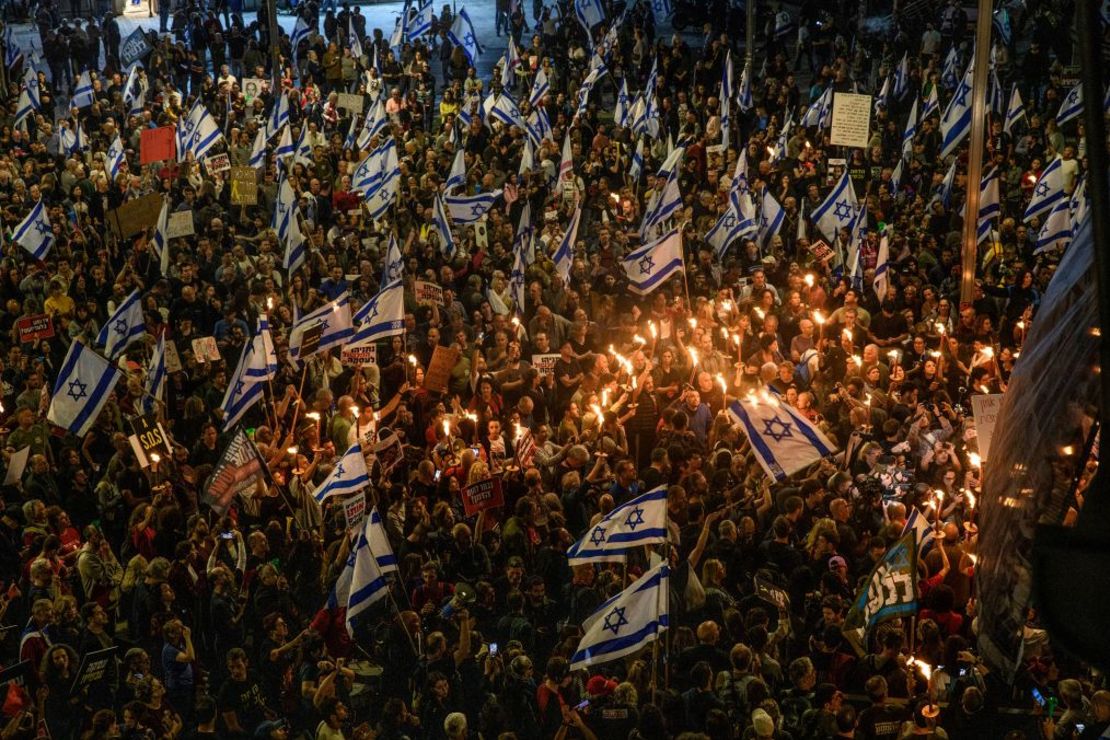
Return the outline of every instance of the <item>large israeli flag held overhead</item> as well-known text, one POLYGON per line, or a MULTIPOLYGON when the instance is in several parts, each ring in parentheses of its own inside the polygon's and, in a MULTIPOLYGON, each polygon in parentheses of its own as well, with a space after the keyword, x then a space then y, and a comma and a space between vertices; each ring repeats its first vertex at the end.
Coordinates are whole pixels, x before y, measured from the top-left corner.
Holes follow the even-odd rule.
POLYGON ((1057 125, 1061 125, 1077 117, 1082 114, 1084 104, 1082 90, 1082 82, 1073 87, 1062 102, 1056 117, 1056 121, 1057 125))
POLYGON ((771 394, 764 390, 758 396, 753 393, 730 404, 729 413, 741 426, 750 443, 757 459, 768 475, 780 482, 834 452, 835 448, 819 429, 789 405, 781 402, 771 394))
POLYGON ((146 331, 142 308, 140 291, 136 288, 116 309, 103 325, 97 337, 97 344, 104 347, 105 354, 110 360, 114 360, 125 351, 130 344, 142 338, 146 331))
POLYGON ((144 414, 151 414, 157 410, 156 401, 162 402, 164 395, 165 379, 167 375, 165 360, 165 333, 163 332, 159 337, 144 377, 144 388, 145 394, 141 401, 141 407, 144 414))
POLYGON ((363 452, 360 442, 355 442, 342 456, 326 479, 313 491, 312 497, 317 503, 321 503, 331 496, 344 495, 356 492, 369 484, 369 477, 363 452))
POLYGON ((836 185, 826 198, 811 214, 810 218, 829 242, 834 242, 838 233, 842 228, 849 228, 854 222, 859 209, 859 205, 851 178, 847 169, 845 169, 836 185))
POLYGON ((646 295, 665 283, 671 276, 684 271, 683 249, 681 233, 676 229, 661 238, 638 249, 623 258, 622 264, 629 282, 628 290, 638 295, 646 295))
POLYGON ((14 242, 19 244, 25 249, 36 259, 43 259, 52 246, 55 240, 44 202, 40 199, 20 224, 14 229, 12 238, 14 242))
POLYGON ((963 79, 959 84, 941 120, 942 145, 941 158, 945 158, 952 154, 969 132, 971 127, 973 63, 969 63, 963 79))
POLYGON ((86 434, 110 396, 116 384, 124 374, 119 369, 78 340, 73 340, 54 385, 47 416, 48 421, 82 438, 86 434))
POLYGON ((1024 214, 1023 221, 1027 223, 1037 216, 1043 214, 1051 209, 1061 200, 1066 200, 1064 189, 1064 177, 1062 159, 1058 156, 1043 170, 1034 188, 1033 194, 1024 214))
POLYGON ((349 634, 354 634, 353 620, 380 600, 388 596, 389 584, 376 558, 370 543, 370 520, 367 516, 364 526, 355 543, 352 553, 353 564, 351 570, 351 577, 346 607, 345 624, 349 634))
POLYGON ((348 293, 344 292, 334 300, 327 303, 304 316, 295 316, 294 324, 289 335, 289 357, 295 360, 301 360, 300 353, 304 333, 310 328, 319 324, 324 328, 318 348, 313 354, 326 351, 346 343, 354 334, 348 293))
POLYGON ((647 572, 614 598, 604 603, 584 624, 585 632, 570 662, 573 671, 616 660, 634 653, 658 638, 669 626, 669 565, 665 560, 647 572))
POLYGON ((256 370, 264 366, 265 358, 254 352, 253 344, 249 342, 244 344, 237 366, 229 381, 221 406, 224 416, 223 431, 229 431, 257 401, 263 397, 263 381, 259 378, 251 378, 250 373, 252 367, 256 370))
POLYGON ((461 47, 467 57, 470 66, 476 67, 478 56, 482 51, 473 24, 465 7, 458 10, 458 12, 451 27, 448 31, 448 37, 454 45, 461 47))
POLYGON ((399 280, 385 286, 366 303, 355 315, 355 320, 361 322, 361 327, 357 330, 347 346, 352 347, 367 345, 392 336, 404 335, 404 287, 399 280))
POLYGON ((482 193, 472 196, 460 196, 448 195, 444 198, 444 202, 450 214, 452 222, 458 224, 467 224, 474 223, 480 220, 500 198, 503 190, 496 190, 488 193, 482 193))
POLYGON ((377 507, 372 507, 369 516, 369 525, 366 530, 369 544, 378 565, 383 574, 398 571, 397 559, 392 549, 380 514, 377 507))
POLYGON ((623 561, 627 551, 635 547, 665 542, 667 534, 666 521, 666 505, 667 491, 666 486, 660 486, 637 497, 614 509, 593 527, 567 551, 568 562, 572 565, 584 563, 623 561))

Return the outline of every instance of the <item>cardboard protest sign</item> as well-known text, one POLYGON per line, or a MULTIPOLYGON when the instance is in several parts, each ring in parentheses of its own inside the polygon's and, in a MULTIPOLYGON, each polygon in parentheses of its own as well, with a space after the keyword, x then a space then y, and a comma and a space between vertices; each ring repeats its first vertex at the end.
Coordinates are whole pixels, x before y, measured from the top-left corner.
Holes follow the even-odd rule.
POLYGON ((824 262, 832 258, 834 253, 830 246, 824 240, 818 239, 809 244, 809 250, 816 260, 824 262))
POLYGON ((21 343, 29 343, 44 339, 54 338, 55 334, 52 318, 46 314, 36 314, 18 319, 16 325, 21 343))
POLYGON ((459 349, 452 347, 436 346, 424 378, 424 388, 431 391, 446 392, 452 369, 458 361, 461 354, 459 349))
POLYGON ((547 354, 532 354, 531 361, 532 366, 538 370, 543 377, 548 377, 554 374, 556 364, 560 357, 559 353, 551 353, 547 354))
POLYGON ((247 166, 236 166, 230 168, 230 200, 233 205, 248 206, 257 205, 258 197, 257 173, 255 169, 247 166))
POLYGON ((173 239, 193 235, 195 232, 192 209, 185 211, 177 211, 169 214, 167 226, 167 238, 173 239))
POLYGON ((156 225, 163 205, 163 195, 158 193, 152 193, 128 201, 118 208, 108 212, 107 217, 108 225, 119 239, 126 239, 156 225))
POLYGON ((143 452, 148 458, 153 454, 173 454, 165 431, 154 414, 133 417, 129 420, 143 452))
POLYGON ((3 483, 4 486, 14 485, 21 481, 24 472, 29 459, 30 449, 30 444, 11 454, 8 466, 3 483))
POLYGON ((344 109, 352 114, 358 114, 362 113, 364 101, 362 95, 346 93, 338 93, 337 107, 344 109))
POLYGON ((231 169, 230 159, 228 153, 218 153, 205 158, 203 162, 205 169, 211 174, 227 171, 231 169))
POLYGON ((363 490, 343 502, 343 510, 348 530, 360 528, 366 515, 366 501, 365 490, 363 490))
POLYGON ((357 366, 377 364, 377 345, 370 344, 352 348, 343 347, 341 351, 341 363, 345 365, 352 365, 357 366))
POLYGON ((175 159, 176 155, 175 133, 173 125, 149 129, 142 129, 140 137, 140 163, 144 165, 164 161, 175 159))
POLYGON ((785 610, 789 608, 790 600, 788 595, 784 590, 765 580, 756 575, 754 579, 755 595, 761 599, 775 606, 781 610, 785 610))
POLYGON ((979 394, 971 396, 972 407, 979 454, 984 461, 989 458, 990 447, 998 416, 1002 406, 1003 394, 979 394))
POLYGON ((504 501, 502 489, 502 482, 500 477, 493 477, 468 486, 461 491, 461 496, 464 507, 464 512, 467 517, 473 516, 482 510, 498 508, 504 506, 504 501))
POLYGON ((266 82, 265 78, 246 77, 241 79, 241 89, 248 104, 252 103, 255 98, 260 96, 263 92, 266 82))
POLYGON ((200 337, 192 339, 192 351, 197 362, 202 362, 209 361, 216 362, 222 360, 216 341, 214 337, 200 337))
POLYGON ((175 342, 171 339, 165 339, 165 365, 167 373, 173 373, 183 371, 183 366, 175 342))
POLYGON ((869 130, 872 105, 872 97, 868 95, 842 92, 835 92, 833 100, 830 143, 835 146, 844 146, 860 148, 866 148, 869 141, 869 130))
POLYGON ((414 293, 417 303, 421 305, 433 303, 439 306, 443 306, 444 302, 443 293, 443 288, 437 284, 431 282, 418 280, 414 282, 414 293))
POLYGON ((91 685, 104 679, 111 661, 115 660, 115 654, 119 647, 114 645, 107 648, 90 652, 83 657, 73 685, 69 694, 73 695, 91 685))

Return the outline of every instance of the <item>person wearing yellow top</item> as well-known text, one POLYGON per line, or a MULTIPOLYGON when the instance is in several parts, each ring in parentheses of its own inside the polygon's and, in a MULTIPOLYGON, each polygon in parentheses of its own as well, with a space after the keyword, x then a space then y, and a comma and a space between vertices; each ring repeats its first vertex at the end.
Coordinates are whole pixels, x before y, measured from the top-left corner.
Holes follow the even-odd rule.
POLYGON ((48 290, 48 296, 44 303, 44 312, 52 317, 71 317, 75 312, 76 306, 75 302, 64 290, 63 286, 58 281, 51 281, 48 290))

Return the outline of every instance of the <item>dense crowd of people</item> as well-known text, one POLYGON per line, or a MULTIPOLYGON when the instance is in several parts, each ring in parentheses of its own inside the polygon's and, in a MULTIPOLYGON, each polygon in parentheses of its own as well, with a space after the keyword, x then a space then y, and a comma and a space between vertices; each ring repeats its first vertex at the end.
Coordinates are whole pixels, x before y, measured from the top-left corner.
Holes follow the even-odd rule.
POLYGON ((728 147, 722 145, 719 90, 728 53, 741 79, 743 27, 718 28, 667 37, 651 2, 603 3, 606 19, 588 36, 569 2, 497 3, 496 35, 479 61, 449 39, 454 10, 445 4, 428 33, 391 47, 391 29, 369 29, 359 7, 296 4, 310 32, 296 44, 222 5, 152 5, 161 19, 141 66, 146 93, 135 109, 120 56, 119 19, 67 21, 38 13, 42 54, 10 55, 0 130, 0 205, 8 231, 40 200, 48 208, 55 243, 40 260, 9 243, 0 266, 4 482, 0 533, 4 737, 171 738, 699 738, 1100 737, 1110 724, 1110 696, 1101 677, 1056 652, 1030 612, 1023 669, 1012 686, 977 658, 975 577, 980 456, 971 397, 1003 393, 1061 250, 1036 248, 1042 218, 1021 218, 1043 168, 1060 156, 1069 199, 1085 174, 1083 124, 1054 122, 1069 86, 1071 2, 1032 0, 993 50, 994 73, 1024 100, 1025 119, 1003 129, 1005 109, 994 111, 985 150, 999 175, 1001 211, 982 246, 974 302, 959 303, 960 250, 968 146, 960 147, 951 185, 938 122, 972 54, 966 16, 955 2, 867 36, 856 3, 759 9, 749 110, 732 101, 728 147), (266 78, 276 43, 293 132, 313 149, 286 170, 309 243, 304 265, 282 269, 285 246, 271 227, 280 177, 272 149, 258 170, 258 205, 233 205, 228 174, 177 161, 140 165, 141 131, 178 122, 198 98, 221 126, 232 166, 245 165, 278 97, 268 84, 247 99, 244 78, 266 78), (367 501, 380 515, 398 565, 388 598, 346 630, 343 604, 328 601, 353 546, 341 499, 311 497, 356 440, 371 460, 367 501), (83 438, 47 422, 46 412, 71 342, 94 346, 106 318, 137 288, 147 333, 119 359, 126 376, 83 438), (403 253, 404 333, 379 344, 370 363, 332 349, 299 362, 288 355, 293 321, 346 293, 355 308, 379 292, 391 235, 403 253), (671 560, 670 627, 653 650, 571 672, 583 621, 660 556, 671 560), (916 511, 936 534, 920 561, 917 617, 880 623, 857 654, 841 631, 855 593, 916 511), (771 479, 728 410, 732 400, 767 388, 820 428, 839 451, 784 482, 771 479), (622 258, 642 243, 639 224, 666 184, 656 174, 676 146, 684 148, 679 167, 684 270, 645 296, 629 293, 622 258), (567 564, 566 550, 613 508, 660 485, 666 489, 667 544, 631 551, 624 563, 567 564), (395 204, 371 220, 350 180, 363 154, 347 145, 353 115, 338 103, 348 93, 385 102, 389 125, 366 148, 394 139, 402 176, 395 204), (878 93, 907 53, 909 91, 876 107, 867 150, 830 146, 828 128, 797 123, 824 91, 878 93), (279 362, 264 399, 228 430, 221 407, 242 349, 266 313, 279 362), (193 234, 171 240, 164 272, 150 230, 122 238, 111 223, 115 209, 150 192, 168 195, 173 213, 190 212, 193 234), (742 152, 751 193, 781 203, 785 218, 775 233, 749 232, 718 249, 705 238, 730 204, 742 152), (502 190, 482 223, 454 226, 455 253, 444 255, 432 207, 461 148, 467 195, 502 190), (235 432, 247 429, 270 474, 221 510, 207 496, 211 475, 235 432), (130 438, 143 411, 147 365, 159 336, 179 355, 155 409, 173 453, 141 460, 130 438), (537 71, 551 84, 540 102, 551 128, 522 167, 527 131, 478 114, 490 94, 510 93, 524 117, 537 71), (872 230, 825 238, 810 218, 846 169, 872 230), (655 68, 659 134, 642 138, 612 118, 621 86, 641 91, 655 68), (512 287, 515 244, 525 208, 537 227, 522 303, 512 287), (505 505, 467 516, 460 491, 499 476, 505 505), (937 91, 941 107, 922 118, 895 183, 910 105, 937 91), (568 281, 557 276, 553 256, 577 207, 581 213, 568 281), (34 64, 42 107, 15 123, 28 65, 34 64), (606 69, 579 115, 578 91, 601 45, 606 69), (458 351, 441 390, 428 385, 440 349, 458 351), (92 70, 92 105, 68 108, 75 83, 92 70), (118 133, 127 151, 113 178, 105 154, 118 133), (888 241, 890 277, 875 290, 881 236, 888 241), (518 46, 520 64, 503 76, 504 61, 502 32, 518 46), (90 655, 113 648, 98 677, 86 681, 90 655), (24 328, 45 313, 52 329, 28 340, 24 328), (402 441, 400 455, 377 461, 384 439, 402 441), (568 132, 574 169, 558 174, 568 132), (952 48, 960 59, 955 84, 945 68, 952 48), (755 577, 789 598, 772 604, 755 577), (218 358, 194 340, 213 336, 218 358))

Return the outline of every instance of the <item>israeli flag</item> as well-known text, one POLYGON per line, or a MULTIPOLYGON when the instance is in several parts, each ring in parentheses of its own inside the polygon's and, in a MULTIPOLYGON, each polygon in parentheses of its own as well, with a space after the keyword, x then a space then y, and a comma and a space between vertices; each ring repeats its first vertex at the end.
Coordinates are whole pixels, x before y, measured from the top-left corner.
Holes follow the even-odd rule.
POLYGON ((313 499, 319 504, 331 496, 354 493, 369 484, 369 477, 363 452, 360 442, 355 442, 342 456, 331 473, 312 493, 313 499))
POLYGON ((202 104, 195 107, 193 112, 179 129, 180 140, 184 146, 183 150, 179 151, 179 161, 184 161, 186 154, 191 152, 195 159, 201 159, 218 143, 223 140, 223 133, 216 121, 202 104))
POLYGON ((657 179, 668 180, 675 176, 684 158, 685 151, 685 147, 673 147, 664 160, 656 174, 657 179))
POLYGON ((513 240, 513 250, 519 252, 522 256, 525 267, 532 265, 535 261, 534 235, 535 231, 531 222, 531 211, 530 204, 525 202, 520 214, 518 226, 513 240))
POLYGON ((113 361, 123 353, 130 344, 142 338, 146 331, 142 308, 140 291, 136 288, 116 309, 108 318, 102 327, 97 338, 97 344, 103 347, 107 357, 113 361))
POLYGON ((392 176, 398 164, 395 141, 390 138, 368 154, 359 164, 352 176, 352 191, 364 193, 364 197, 368 198, 381 187, 385 184, 387 179, 392 176))
POLYGON ((515 101, 503 91, 494 100, 489 112, 486 124, 491 125, 489 119, 497 120, 509 126, 515 126, 524 129, 524 120, 515 101))
POLYGON ((730 125, 731 121, 730 114, 730 106, 732 95, 732 76, 733 72, 731 60, 731 49, 726 54, 719 97, 720 107, 720 120, 722 139, 722 146, 727 150, 729 142, 730 125))
POLYGON ((48 218, 44 201, 39 200, 20 224, 14 229, 12 240, 23 247, 36 259, 43 259, 52 246, 55 240, 50 222, 48 218))
POLYGON ((770 243, 772 239, 780 230, 784 220, 785 212, 781 206, 765 186, 761 198, 761 207, 758 231, 758 240, 761 247, 766 248, 770 243))
POLYGON ((542 66, 537 71, 531 90, 529 97, 529 105, 534 108, 540 104, 543 98, 550 90, 550 85, 545 71, 542 66))
POLYGON ((900 537, 910 532, 914 532, 918 558, 924 557, 931 549, 935 542, 935 531, 926 518, 917 507, 912 506, 900 537))
POLYGON ((478 38, 471 20, 464 6, 458 12, 451 27, 448 31, 448 37, 452 44, 461 47, 468 60, 469 66, 476 67, 478 56, 481 52, 481 47, 478 42, 478 38))
POLYGON ((509 278, 509 287, 516 314, 520 316, 524 316, 526 295, 525 288, 525 278, 527 266, 525 262, 523 243, 518 243, 514 249, 514 262, 509 278))
POLYGON ((1076 187, 1070 200, 1070 206, 1072 229, 1073 234, 1078 232, 1079 227, 1083 222, 1089 209, 1090 201, 1086 191, 1086 177, 1081 177, 1076 187))
POLYGON ((1004 133, 1010 133, 1014 125, 1020 120, 1025 119, 1025 108, 1016 82, 1012 87, 1012 89, 1005 117, 1004 128, 1004 133))
POLYGON ((572 148, 568 131, 564 138, 558 172, 558 180, 560 183, 574 179, 572 148))
POLYGON ((655 640, 669 627, 669 580, 670 572, 668 562, 664 559, 616 596, 603 604, 583 625, 585 632, 570 662, 571 671, 586 669, 590 666, 613 661, 635 653, 655 640))
POLYGON ((92 106, 94 102, 94 89, 91 77, 90 72, 86 70, 81 73, 77 81, 76 87, 71 100, 70 107, 79 109, 92 106))
POLYGON ((526 122, 525 127, 529 140, 534 147, 539 147, 543 141, 552 137, 552 128, 546 110, 541 107, 537 107, 530 114, 526 122))
POLYGON ((592 28, 605 20, 605 12, 600 0, 574 0, 574 9, 576 17, 581 26, 585 29, 587 37, 592 37, 592 28))
POLYGON ((904 54, 895 72, 893 86, 893 97, 895 101, 901 100, 909 90, 910 82, 910 78, 908 64, 908 50, 904 54))
POLYGON ((1047 212, 1059 202, 1066 199, 1064 191, 1064 175, 1062 167, 1062 160, 1058 155, 1043 171, 1033 190, 1033 194, 1024 214, 1023 221, 1027 223, 1034 217, 1047 212))
POLYGON ((735 210, 731 204, 720 217, 714 226, 705 236, 705 240, 713 249, 719 260, 723 259, 729 246, 737 239, 743 236, 749 229, 751 222, 745 224, 738 216, 735 210))
POLYGON ((353 347, 368 345, 392 336, 404 335, 404 290, 402 282, 398 280, 385 286, 355 313, 354 320, 362 324, 346 346, 353 347))
POLYGON ((248 163, 251 168, 261 168, 265 165, 266 155, 266 138, 264 129, 260 128, 256 134, 252 145, 252 149, 248 163))
POLYGON ((608 72, 607 68, 603 65, 593 69, 583 81, 577 92, 577 108, 574 118, 576 119, 586 112, 589 96, 598 80, 608 72))
POLYGON ((278 370, 278 362, 267 313, 260 313, 251 343, 252 355, 252 362, 246 369, 246 376, 256 381, 273 379, 276 375, 278 370))
POLYGON ((390 38, 389 45, 392 50, 399 51, 407 35, 407 16, 408 6, 406 2, 405 8, 398 17, 395 22, 395 28, 390 38))
POLYGON ((404 261, 394 233, 391 231, 383 268, 382 276, 380 281, 382 285, 386 285, 395 281, 402 279, 404 270, 404 261))
POLYGON ((143 79, 139 77, 140 66, 137 63, 132 66, 125 84, 123 100, 124 104, 128 106, 128 115, 137 115, 141 113, 145 104, 145 97, 147 86, 143 79))
POLYGON ((450 229, 450 223, 447 218, 444 208, 442 199, 437 193, 433 208, 433 223, 435 230, 439 237, 441 252, 448 261, 453 260, 456 252, 456 247, 450 229))
POLYGON ((998 219, 1001 215, 999 177, 998 168, 993 168, 981 179, 979 211, 977 226, 977 243, 980 243, 990 235, 992 220, 998 219))
POLYGON ((835 448, 820 430, 788 404, 782 402, 771 393, 762 389, 757 397, 754 392, 731 403, 728 410, 731 417, 739 424, 749 441, 757 459, 767 474, 777 481, 782 481, 835 452, 835 448))
POLYGON ((17 107, 14 119, 14 125, 26 131, 25 120, 37 109, 34 105, 28 89, 24 88, 21 92, 17 102, 17 107))
POLYGON ((410 42, 431 31, 435 20, 434 2, 429 1, 419 9, 413 17, 411 22, 407 30, 407 37, 410 42))
POLYGON ((47 415, 48 421, 69 431, 79 437, 84 437, 104 406, 123 373, 111 363, 86 346, 76 338, 71 344, 65 360, 55 382, 47 415))
POLYGON ((496 190, 489 193, 482 193, 472 196, 455 196, 449 195, 445 196, 444 201, 450 214, 453 223, 460 224, 468 224, 478 222, 502 196, 502 190, 496 190))
POLYGON ((75 122, 72 129, 65 127, 60 128, 58 135, 61 150, 70 154, 75 154, 84 150, 87 146, 87 139, 79 122, 75 122))
POLYGON ((389 541, 381 516, 376 506, 371 509, 369 516, 369 525, 366 530, 370 548, 382 573, 398 572, 398 563, 389 541))
POLYGON ((853 224, 859 211, 859 205, 848 170, 845 169, 836 185, 826 198, 810 215, 812 221, 829 242, 833 242, 841 229, 849 227, 853 224))
POLYGON ((368 516, 351 553, 352 562, 351 577, 346 605, 345 624, 349 635, 354 635, 353 620, 376 603, 389 595, 389 584, 384 573, 379 565, 371 544, 370 520, 368 516))
POLYGON ((683 248, 681 234, 678 230, 673 230, 659 239, 639 248, 623 258, 622 265, 629 283, 629 291, 638 295, 648 295, 675 274, 684 272, 683 248))
POLYGON ((880 303, 886 298, 889 286, 890 272, 889 242, 887 233, 884 232, 880 241, 872 286, 877 298, 880 303))
POLYGON ((831 106, 832 88, 828 86, 817 99, 813 101, 807 109, 799 124, 804 127, 817 127, 824 128, 823 124, 828 119, 831 112, 831 106), (829 110, 828 114, 825 109, 829 110))
POLYGON ((937 85, 931 84, 929 87, 929 92, 925 100, 925 103, 921 113, 920 120, 924 120, 929 117, 940 112, 940 107, 937 92, 937 85))
POLYGON ((755 206, 752 200, 748 177, 748 165, 746 148, 742 148, 736 164, 730 186, 729 198, 733 209, 740 221, 747 226, 749 230, 755 230, 756 224, 755 206))
POLYGON ((892 173, 889 183, 889 192, 894 196, 900 190, 903 176, 904 162, 905 160, 900 158, 897 163, 892 173))
POLYGON ((644 141, 643 137, 639 137, 630 162, 629 177, 632 182, 637 183, 642 172, 644 156, 644 141))
POLYGON ((573 249, 576 242, 581 215, 581 206, 577 206, 573 215, 552 258, 554 263, 556 275, 568 286, 573 262, 573 249))
POLYGON ((659 486, 615 508, 586 533, 582 538, 567 550, 568 562, 572 565, 599 562, 622 562, 630 549, 644 545, 664 543, 667 537, 666 514, 667 486, 659 486))
POLYGON ((144 379, 144 388, 145 394, 141 401, 141 407, 144 414, 150 414, 156 412, 156 401, 163 402, 165 383, 167 372, 165 362, 165 337, 164 332, 159 337, 154 351, 151 357, 144 379))
POLYGON ((353 21, 353 15, 349 16, 348 31, 348 43, 352 53, 352 56, 356 62, 356 64, 361 63, 361 60, 364 55, 364 51, 362 47, 361 41, 356 31, 353 21))
POLYGON ((106 152, 105 165, 108 171, 110 180, 114 181, 119 174, 124 160, 124 150, 119 135, 117 134, 106 152))
POLYGON ((280 138, 274 152, 274 157, 280 160, 294 155, 296 150, 292 138, 290 125, 287 124, 283 126, 280 138))
POLYGON ((445 191, 449 192, 455 188, 466 186, 466 172, 465 165, 464 150, 460 148, 456 153, 450 172, 444 186, 445 191))
POLYGON ((917 130, 917 119, 918 99, 915 98, 911 108, 903 134, 902 139, 902 159, 911 159, 913 150, 913 143, 917 130))
POLYGON ((170 251, 168 245, 169 198, 165 196, 152 239, 153 252, 158 256, 160 272, 165 277, 169 277, 170 251))
POLYGON ((298 312, 294 311, 294 324, 289 335, 289 357, 295 360, 301 360, 300 351, 304 332, 311 327, 322 324, 323 330, 319 346, 314 354, 324 352, 347 343, 354 334, 348 293, 344 292, 334 300, 327 303, 302 317, 298 317, 298 312))
POLYGON ((5 59, 5 66, 10 70, 25 58, 21 48, 15 39, 12 26, 10 23, 6 25, 4 33, 5 59))
POLYGON ((265 365, 265 358, 255 353, 252 342, 246 342, 243 347, 238 364, 230 380, 220 407, 224 414, 223 431, 227 431, 240 421, 249 409, 263 397, 263 385, 261 380, 250 377, 249 371, 253 368, 257 369, 265 365))
POLYGON ((1004 92, 1000 81, 994 68, 992 67, 989 72, 988 92, 987 101, 988 109, 992 114, 1001 115, 1005 112, 1004 92))
POLYGON ((992 23, 993 28, 1004 45, 1009 46, 1012 40, 1012 31, 1011 20, 1007 9, 1003 7, 993 12, 992 23))
POLYGON ((616 105, 614 112, 614 121, 617 126, 622 128, 627 126, 631 111, 631 98, 628 93, 627 78, 622 78, 621 86, 618 93, 616 105))
POLYGON ((380 184, 367 192, 365 198, 366 209, 369 216, 372 220, 377 220, 383 217, 396 200, 398 193, 401 177, 400 169, 395 146, 387 150, 384 159, 383 179, 380 184))
POLYGON ((314 164, 312 147, 308 140, 308 134, 309 128, 306 120, 302 125, 294 150, 294 164, 299 163, 309 166, 314 164))
POLYGON ((951 164, 937 193, 930 202, 931 203, 939 200, 947 208, 950 206, 951 196, 953 190, 956 164, 954 160, 951 164))
POLYGON ((940 157, 944 159, 954 152, 957 147, 970 131, 972 102, 971 97, 973 73, 973 63, 969 63, 963 79, 957 88, 941 120, 942 146, 940 157))
POLYGON ((1065 123, 1081 115, 1083 111, 1083 102, 1082 83, 1078 83, 1071 90, 1062 102, 1056 117, 1056 123, 1061 126, 1065 123))
POLYGON ((941 83, 949 90, 955 89, 959 82, 959 57, 955 43, 950 48, 949 52, 946 58, 941 77, 941 83))
POLYGON ((521 153, 521 158, 518 170, 518 175, 523 175, 535 169, 534 154, 534 149, 529 138, 523 138, 521 153))
POLYGON ((510 34, 508 41, 506 54, 503 58, 504 63, 501 70, 502 85, 504 89, 508 90, 512 87, 515 69, 522 64, 517 46, 510 34))
POLYGON ((370 147, 373 137, 378 136, 388 129, 390 119, 386 112, 383 99, 379 97, 370 107, 364 119, 363 125, 356 142, 359 149, 364 150, 370 147))
POLYGON ((653 200, 653 204, 645 216, 640 229, 641 238, 646 239, 662 227, 665 222, 679 213, 683 206, 682 196, 678 184, 677 173, 672 171, 668 177, 662 189, 653 200))
POLYGON ((267 139, 271 138, 279 132, 290 120, 290 106, 287 94, 284 90, 275 100, 271 108, 270 114, 267 120, 267 139))
POLYGON ((1070 215, 1069 201, 1065 199, 1057 202, 1045 219, 1037 238, 1034 254, 1038 254, 1053 249, 1066 247, 1072 237, 1072 223, 1070 215))
POLYGON ((885 110, 889 106, 890 90, 890 77, 886 76, 883 80, 883 83, 877 95, 875 96, 874 105, 876 113, 881 110, 885 110))
POLYGON ((754 107, 754 104, 751 87, 751 78, 750 67, 746 65, 742 72, 738 88, 737 97, 737 101, 741 111, 746 113, 754 107))
POLYGON ((310 28, 302 15, 298 15, 292 32, 290 36, 290 44, 294 61, 296 61, 298 56, 298 47, 301 41, 306 41, 310 33, 310 28))

